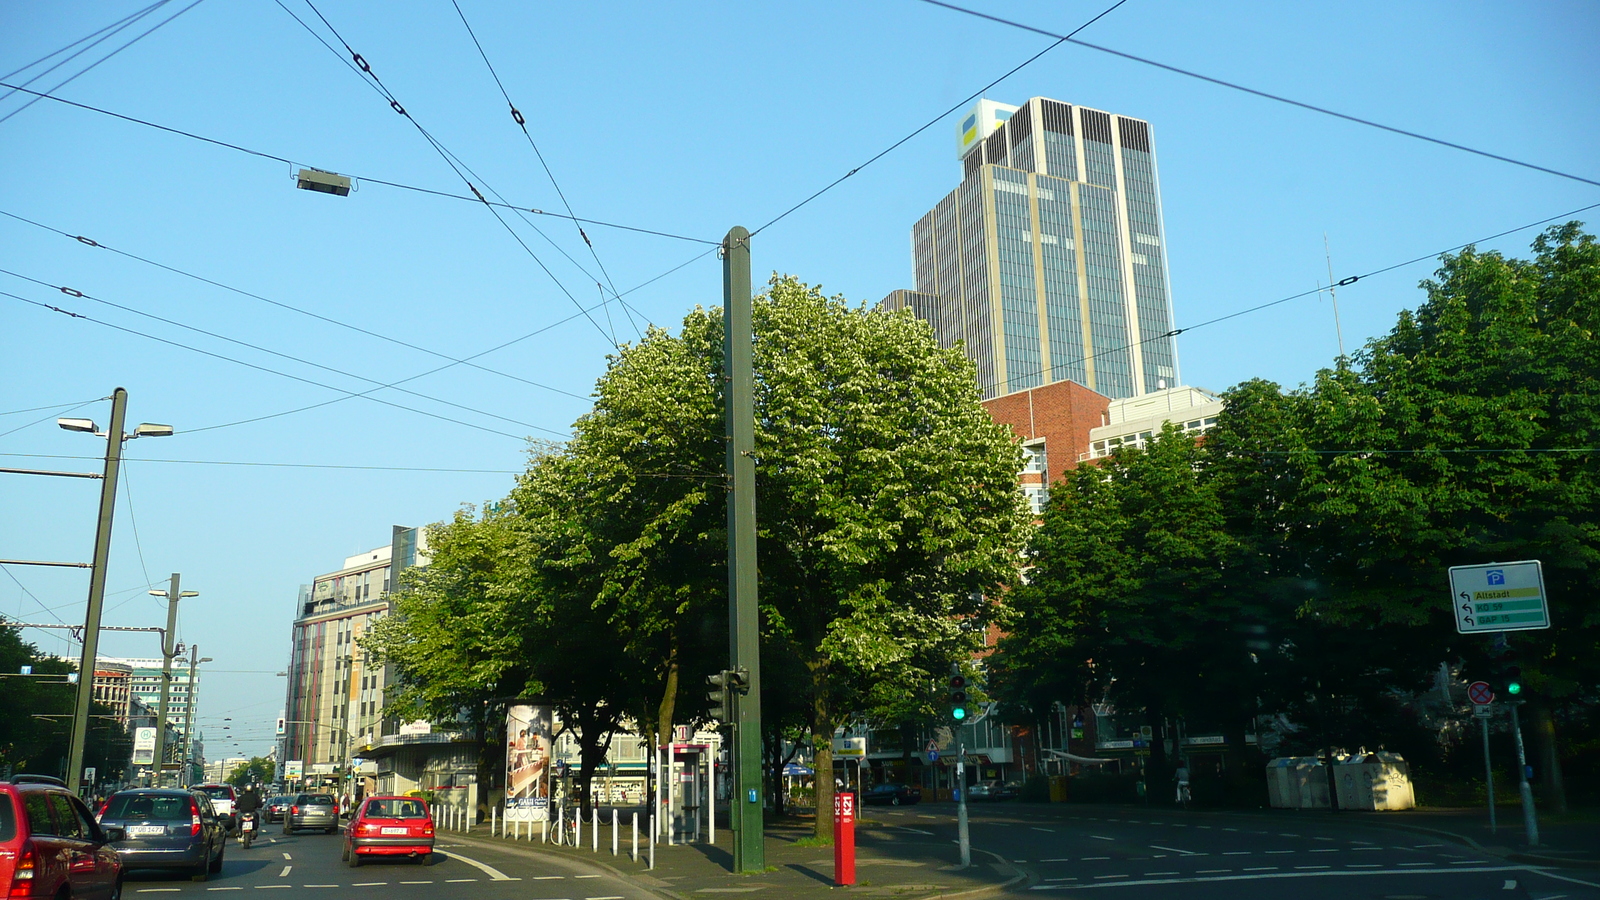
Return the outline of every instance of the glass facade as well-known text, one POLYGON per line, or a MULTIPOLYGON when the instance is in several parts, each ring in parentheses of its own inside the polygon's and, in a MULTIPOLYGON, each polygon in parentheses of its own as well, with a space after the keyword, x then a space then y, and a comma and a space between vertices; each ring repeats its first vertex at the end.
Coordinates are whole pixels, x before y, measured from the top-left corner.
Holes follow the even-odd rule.
POLYGON ((1116 399, 1177 385, 1178 378, 1156 166, 1147 122, 1035 97, 971 145, 962 161, 964 181, 915 224, 912 237, 916 291, 938 299, 919 303, 943 346, 962 344, 975 363, 985 399, 1067 378, 1116 399))

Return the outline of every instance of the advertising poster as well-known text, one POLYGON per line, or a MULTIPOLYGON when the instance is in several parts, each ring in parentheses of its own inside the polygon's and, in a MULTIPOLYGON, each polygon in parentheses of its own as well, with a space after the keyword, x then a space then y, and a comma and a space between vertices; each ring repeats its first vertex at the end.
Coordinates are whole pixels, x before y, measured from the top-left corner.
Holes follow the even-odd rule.
POLYGON ((506 816, 507 821, 547 821, 550 795, 550 772, 553 728, 552 713, 548 707, 512 706, 507 709, 506 733, 507 737, 506 816))
POLYGON ((132 762, 134 766, 148 766, 154 763, 156 736, 157 729, 153 727, 137 727, 135 731, 134 748, 132 762))

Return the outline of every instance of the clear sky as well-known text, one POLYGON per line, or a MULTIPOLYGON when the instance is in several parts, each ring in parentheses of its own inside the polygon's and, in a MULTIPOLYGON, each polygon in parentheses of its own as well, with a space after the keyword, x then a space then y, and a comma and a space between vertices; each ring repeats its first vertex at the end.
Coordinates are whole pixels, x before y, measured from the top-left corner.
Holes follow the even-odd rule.
MULTIPOLYGON (((0 98, 1 211, 267 299, 245 296, 0 215, 0 290, 175 343, 163 343, 0 295, 0 466, 96 471, 105 442, 55 427, 58 414, 108 419, 112 388, 130 391, 129 422, 171 423, 177 436, 129 442, 108 579, 107 624, 160 625, 164 610, 145 590, 177 570, 199 597, 182 604, 180 636, 211 658, 199 699, 211 757, 266 751, 282 699, 296 589, 356 553, 387 543, 392 524, 422 525, 505 494, 530 437, 559 438, 580 413, 615 341, 635 340, 645 320, 673 328, 691 306, 720 304, 721 271, 707 244, 587 224, 602 270, 567 220, 501 211, 516 239, 480 204, 384 186, 375 179, 459 194, 469 191, 423 135, 273 0, 206 0, 57 91, 58 96, 359 179, 346 198, 295 190, 293 166, 45 100, 0 98), (462 364, 354 400, 347 394, 413 377, 449 360, 353 330, 359 328, 457 360, 529 336, 462 364), (599 282, 629 292, 601 309, 599 282)), ((1052 39, 913 0, 791 3, 459 3, 577 216, 715 242, 733 225, 761 226, 1050 44, 1052 39)), ((1014 105, 1036 94, 1149 120, 1157 146, 1176 323, 1185 328, 1327 283, 1326 237, 1335 278, 1363 274, 1600 202, 1600 187, 1302 110, 1071 44, 1056 48, 984 94, 1014 105)), ((1600 180, 1600 7, 1591 2, 1126 2, 1079 35, 1085 41, 1592 180, 1600 180)), ((525 208, 565 209, 449 0, 320 0, 318 7, 417 122, 476 173, 473 183, 525 208)), ((912 285, 909 228, 960 179, 953 113, 754 238, 754 271, 789 273, 860 302, 912 285)), ((1296 386, 1339 352, 1331 302, 1313 295, 1187 332, 1178 339, 1183 382, 1217 391, 1256 376, 1296 386)), ((0 474, 0 558, 73 561, 91 558, 95 482, 0 474)), ((143 8, 150 2, 15 0, 0 6, 0 73, 13 71, 143 8)), ((28 621, 82 622, 88 577, 82 570, 8 566, 0 577, 0 613, 28 621)), ((1434 267, 1423 261, 1339 290, 1344 346, 1351 351, 1388 329, 1434 267)), ((983 11, 1064 34, 1110 2, 983 2, 983 11)), ((174 0, 31 85, 44 91, 195 1, 174 0)), ((107 634, 101 647, 110 655, 157 656, 154 635, 107 634)), ((60 631, 25 632, 49 652, 78 654, 60 631)), ((1525 256, 1534 229, 1481 244, 1525 256)), ((305 0, 282 3, 337 47, 305 0)), ((60 60, 59 56, 3 79, 17 85, 60 60)))

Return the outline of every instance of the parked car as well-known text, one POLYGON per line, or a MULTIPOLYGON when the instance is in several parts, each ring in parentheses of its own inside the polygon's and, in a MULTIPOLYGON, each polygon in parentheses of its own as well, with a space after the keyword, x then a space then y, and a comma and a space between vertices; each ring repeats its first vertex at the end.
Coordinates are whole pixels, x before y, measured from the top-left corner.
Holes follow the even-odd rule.
POLYGON ((202 784, 191 786, 190 790, 203 793, 210 798, 217 814, 224 822, 226 829, 230 832, 237 828, 237 815, 235 811, 235 802, 237 798, 236 790, 232 785, 222 784, 202 784))
POLYGON ((919 803, 921 799, 921 793, 918 788, 904 784, 884 783, 873 786, 862 793, 861 803, 865 805, 909 805, 919 803))
POLYGON ((291 834, 297 829, 320 829, 329 834, 334 833, 339 827, 339 817, 338 802, 332 794, 322 793, 302 793, 295 795, 283 820, 283 831, 285 835, 291 834))
POLYGON ((0 782, 0 889, 6 889, 5 897, 62 897, 121 900, 124 867, 119 855, 110 842, 110 835, 97 823, 85 805, 58 779, 48 776, 18 775, 0 782))
POLYGON ((342 858, 353 868, 361 866, 364 857, 413 857, 426 866, 431 858, 435 834, 434 825, 426 802, 418 798, 397 796, 373 796, 365 799, 346 827, 342 858))
POLYGON ((117 792, 109 797, 100 821, 103 828, 114 833, 113 842, 127 869, 164 869, 181 871, 203 880, 208 874, 221 872, 227 839, 226 827, 207 794, 185 789, 141 788, 117 792))
POLYGON ((969 786, 967 797, 968 801, 996 801, 1014 799, 1019 795, 1019 789, 1014 785, 1004 783, 998 780, 991 780, 976 783, 969 786))
POLYGON ((278 795, 270 798, 263 806, 262 812, 265 822, 270 823, 281 822, 294 799, 294 795, 278 795))

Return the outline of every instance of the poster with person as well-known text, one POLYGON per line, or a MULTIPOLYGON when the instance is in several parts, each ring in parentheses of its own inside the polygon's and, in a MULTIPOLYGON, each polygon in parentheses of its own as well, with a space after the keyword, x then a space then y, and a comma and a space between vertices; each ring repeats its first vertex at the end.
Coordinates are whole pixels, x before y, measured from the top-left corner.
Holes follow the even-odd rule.
POLYGON ((506 816, 507 821, 545 821, 548 817, 553 726, 551 708, 536 706, 512 706, 507 709, 506 730, 507 739, 506 816))

